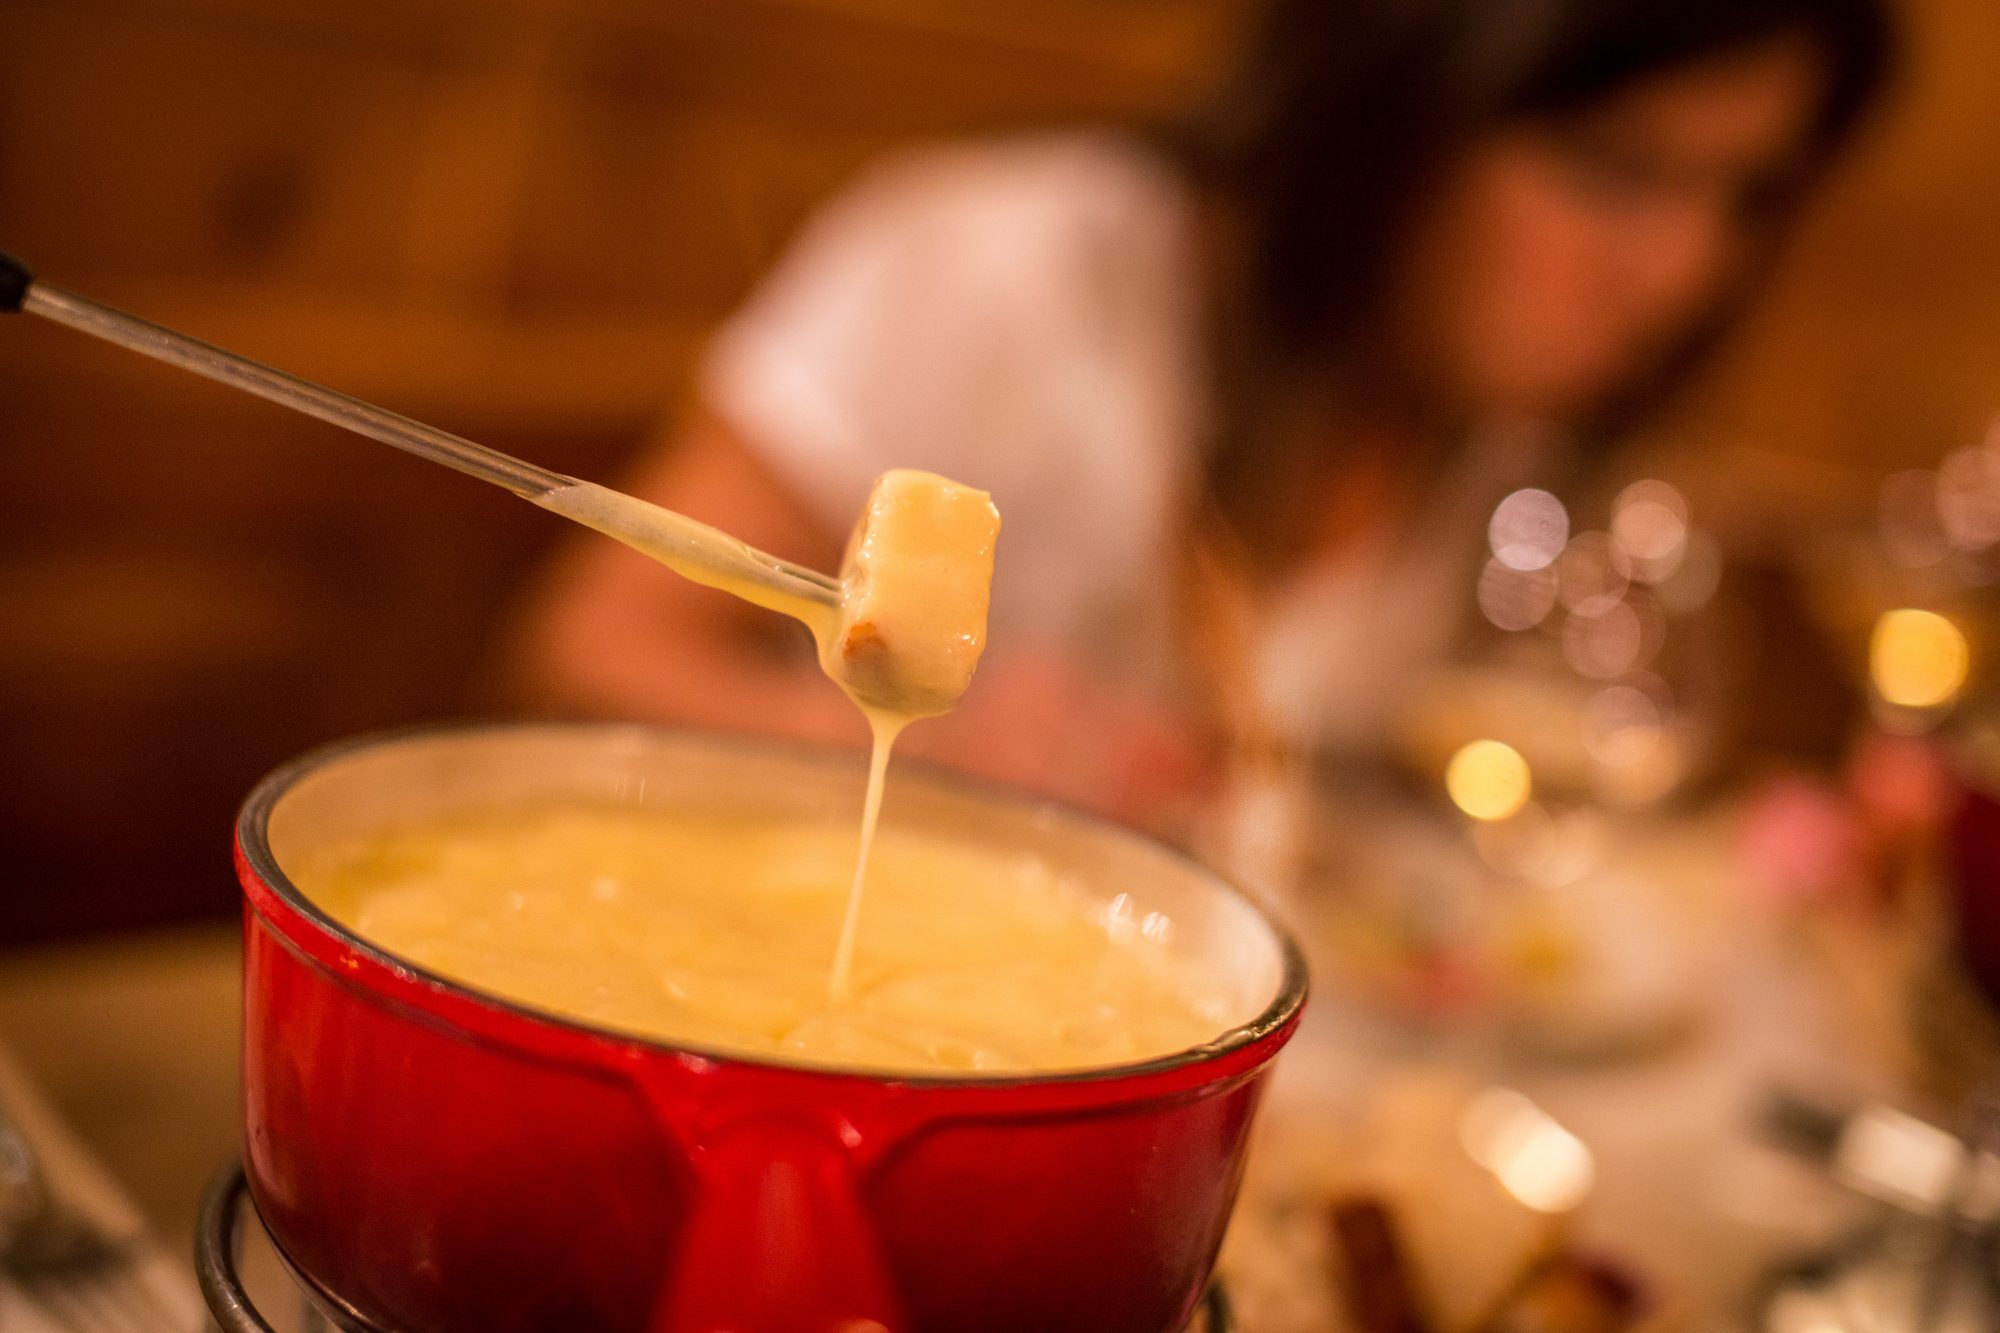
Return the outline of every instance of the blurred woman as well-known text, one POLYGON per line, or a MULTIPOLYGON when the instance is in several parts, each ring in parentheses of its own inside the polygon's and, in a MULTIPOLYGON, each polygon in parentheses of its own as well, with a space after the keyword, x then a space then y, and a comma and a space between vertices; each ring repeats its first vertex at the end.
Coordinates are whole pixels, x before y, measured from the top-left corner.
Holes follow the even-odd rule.
MULTIPOLYGON (((1882 80, 1889 32, 1879 0, 1279 0, 1239 74, 1201 114, 1159 133, 1072 132, 916 152, 877 166, 825 209, 706 352, 692 420, 632 482, 635 490, 785 556, 830 570, 871 478, 891 466, 925 467, 993 491, 1004 517, 987 662, 958 714, 908 733, 907 749, 1154 822, 1195 794, 1221 754, 1374 744, 1407 681, 1448 646, 1490 506, 1540 462, 1550 438, 1601 439, 1635 419, 1696 359, 1747 295, 1797 208, 1845 141, 1882 80)), ((798 628, 672 577, 622 547, 583 540, 554 573, 530 622, 529 683, 542 702, 583 711, 858 739, 860 719, 813 671, 798 628)))

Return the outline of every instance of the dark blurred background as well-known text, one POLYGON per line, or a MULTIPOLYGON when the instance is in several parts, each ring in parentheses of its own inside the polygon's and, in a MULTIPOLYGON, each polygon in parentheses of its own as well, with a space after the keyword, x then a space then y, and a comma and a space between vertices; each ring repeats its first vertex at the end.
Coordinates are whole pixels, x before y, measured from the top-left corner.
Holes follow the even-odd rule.
MULTIPOLYGON (((1065 121, 1151 117, 1200 91, 1252 11, 1240 0, 620 0, 0 0, 11 52, 0 75, 0 240, 55 281, 570 473, 607 480, 672 417, 702 334, 743 294, 807 209, 873 155, 910 140, 1065 121)), ((41 323, 0 322, 0 946, 230 913, 235 897, 225 853, 235 803, 262 772, 298 750, 343 734, 494 709, 509 606, 560 532, 549 518, 487 487, 41 323)), ((1910 0, 1911 57, 1899 92, 1785 263, 1777 289, 1685 409, 1638 448, 1676 462, 1696 507, 1754 564, 1869 509, 1880 477, 1979 438, 2000 402, 2000 9, 1989 0, 1910 0)))

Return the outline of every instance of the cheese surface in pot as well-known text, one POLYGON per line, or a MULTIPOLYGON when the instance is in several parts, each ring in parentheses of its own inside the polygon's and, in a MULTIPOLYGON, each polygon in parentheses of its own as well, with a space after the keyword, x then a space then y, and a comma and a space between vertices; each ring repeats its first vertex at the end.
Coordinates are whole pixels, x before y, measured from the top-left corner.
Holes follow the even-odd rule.
POLYGON ((932 831, 883 827, 868 868, 869 910, 844 994, 828 991, 827 948, 848 904, 856 834, 852 823, 688 815, 639 807, 576 804, 509 810, 414 824, 313 850, 287 869, 303 892, 337 920, 380 948, 473 988, 561 1016, 658 1040, 799 1063, 910 1073, 1050 1071, 1124 1064, 1199 1046, 1221 1034, 1227 1001, 1206 990, 1166 946, 1172 924, 1159 917, 1139 925, 1106 908, 1117 886, 1076 884, 1033 855, 1008 853, 932 831))

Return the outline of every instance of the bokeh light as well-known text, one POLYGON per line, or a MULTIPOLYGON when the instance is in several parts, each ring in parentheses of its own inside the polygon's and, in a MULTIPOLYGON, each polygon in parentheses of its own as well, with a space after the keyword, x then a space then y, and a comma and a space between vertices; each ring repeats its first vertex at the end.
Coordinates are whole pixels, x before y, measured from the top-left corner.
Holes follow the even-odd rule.
POLYGON ((1562 641, 1564 657, 1579 674, 1593 680, 1609 680, 1639 666, 1646 644, 1644 628, 1638 615, 1627 601, 1617 600, 1589 613, 1578 612, 1568 617, 1563 626, 1562 641))
POLYGON ((1606 829, 1597 811, 1582 807, 1555 811, 1532 799, 1515 815, 1497 822, 1478 821, 1471 828, 1473 846, 1483 864, 1495 874, 1545 887, 1559 887, 1577 882, 1601 864, 1606 829))
POLYGON ((1953 701, 1965 685, 1970 665, 1970 651, 1964 634, 1948 618, 1931 611, 1905 608, 1886 612, 1877 620, 1870 642, 1870 677, 1880 698, 1891 704, 1909 708, 1935 708, 1953 701))
POLYGON ((1591 784, 1599 797, 1612 805, 1629 808, 1644 806, 1667 795, 1685 777, 1690 759, 1686 733, 1672 726, 1672 696, 1664 681, 1648 672, 1636 673, 1595 693, 1585 706, 1581 720, 1583 743, 1595 766, 1591 784))
POLYGON ((1556 603, 1557 581, 1553 570, 1547 566, 1533 570, 1521 570, 1508 565, 1496 556, 1487 562, 1480 575, 1477 590, 1477 600, 1482 613, 1490 623, 1503 630, 1518 631, 1530 629, 1543 622, 1556 603))
POLYGON ((1451 800, 1463 812, 1481 821, 1503 820, 1520 811, 1532 795, 1532 780, 1527 762, 1515 748, 1497 740, 1483 739, 1466 744, 1453 755, 1446 770, 1446 787, 1451 800))
POLYGON ((1546 490, 1530 488, 1516 491, 1505 498, 1496 508, 1489 523, 1489 545, 1495 558, 1509 568, 1525 572, 1547 568, 1563 550, 1569 531, 1568 514, 1559 499, 1546 490))
MULTIPOLYGON (((1701 669, 1701 643, 1669 646, 1677 626, 1709 605, 1720 590, 1723 557, 1714 536, 1695 525, 1685 492, 1662 479, 1641 477, 1615 492, 1603 527, 1570 532, 1570 515, 1549 491, 1515 490, 1493 513, 1488 535, 1493 554, 1480 571, 1475 598, 1486 623, 1506 632, 1539 631, 1532 640, 1496 652, 1499 669, 1527 674, 1561 671, 1566 727, 1582 744, 1581 767, 1570 763, 1571 749, 1551 750, 1557 790, 1572 791, 1579 779, 1598 805, 1627 809, 1650 805, 1676 788, 1705 753, 1661 676, 1701 669)), ((1488 865, 1503 873, 1538 879, 1543 848, 1554 844, 1537 811, 1525 757, 1497 742, 1479 742, 1458 752, 1448 782, 1454 803, 1481 822, 1472 835, 1488 865)), ((1925 474, 1923 503, 1935 507, 1930 474, 1925 474)))
POLYGON ((1598 691, 1583 708, 1582 727, 1585 746, 1593 759, 1608 767, 1624 768, 1643 762, 1661 745, 1665 720, 1660 704, 1644 690, 1622 683, 1598 691))
POLYGON ((2000 458, 1982 447, 1969 447, 1954 451, 1942 461, 1936 479, 1936 507, 1949 541, 1964 551, 1978 551, 2000 540, 2000 458))
POLYGON ((1630 583, 1628 563, 1606 532, 1591 531, 1579 534, 1562 551, 1556 563, 1559 599, 1567 609, 1585 615, 1598 614, 1608 609, 1622 598, 1630 583))
POLYGON ((1657 583, 1671 576, 1679 566, 1688 546, 1689 528, 1686 501, 1675 487, 1658 480, 1642 480, 1624 488, 1614 503, 1611 524, 1611 538, 1628 559, 1633 577, 1643 583, 1657 583))
POLYGON ((1524 1095, 1512 1089, 1497 1087, 1484 1090, 1470 1099, 1460 1117, 1459 1134, 1462 1147, 1472 1159, 1491 1172, 1507 1192, 1532 1210, 1552 1214, 1568 1212, 1581 1204, 1595 1185, 1595 1157, 1584 1143, 1524 1095))

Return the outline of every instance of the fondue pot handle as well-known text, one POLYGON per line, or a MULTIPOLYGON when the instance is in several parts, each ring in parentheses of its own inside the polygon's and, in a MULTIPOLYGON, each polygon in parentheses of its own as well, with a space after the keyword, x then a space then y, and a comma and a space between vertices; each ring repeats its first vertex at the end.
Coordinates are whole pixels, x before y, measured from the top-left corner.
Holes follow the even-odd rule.
POLYGON ((664 1097, 656 1087, 648 1098, 668 1137, 689 1152, 694 1172, 693 1196, 650 1326, 650 1333, 903 1333, 906 1327, 849 1152, 834 1131, 805 1119, 754 1113, 718 1125, 712 1120, 690 1134, 691 1109, 684 1094, 664 1097))

